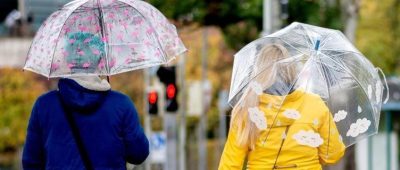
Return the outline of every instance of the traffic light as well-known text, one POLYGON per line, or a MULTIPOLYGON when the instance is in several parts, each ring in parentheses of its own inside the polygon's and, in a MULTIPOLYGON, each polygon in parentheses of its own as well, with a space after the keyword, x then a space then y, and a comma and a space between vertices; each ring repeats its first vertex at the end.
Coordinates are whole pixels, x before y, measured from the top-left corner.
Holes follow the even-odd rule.
POLYGON ((177 100, 178 89, 176 83, 176 74, 175 67, 160 67, 157 72, 157 75, 162 83, 165 85, 166 91, 166 110, 169 112, 176 112, 178 109, 178 105, 179 107, 177 100))
POLYGON ((168 84, 166 88, 166 110, 169 112, 176 112, 178 110, 177 95, 177 88, 176 84, 170 83, 172 84, 168 84))
POLYGON ((149 111, 148 109, 149 114, 157 115, 158 113, 158 93, 155 91, 150 91, 148 94, 148 107, 149 111))
POLYGON ((283 20, 287 20, 289 16, 289 0, 280 0, 280 5, 281 11, 280 18, 283 20))

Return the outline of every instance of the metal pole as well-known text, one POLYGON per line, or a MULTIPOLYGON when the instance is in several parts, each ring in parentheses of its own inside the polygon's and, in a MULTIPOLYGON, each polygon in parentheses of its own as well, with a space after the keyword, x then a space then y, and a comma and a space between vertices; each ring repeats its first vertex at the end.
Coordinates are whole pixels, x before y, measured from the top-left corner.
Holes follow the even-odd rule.
POLYGON ((176 170, 177 168, 177 143, 177 132, 176 117, 176 113, 171 112, 167 112, 163 115, 164 121, 164 130, 166 131, 167 137, 167 155, 166 166, 166 170, 176 170))
POLYGON ((180 61, 180 68, 179 72, 181 91, 180 89, 181 99, 180 116, 181 114, 180 123, 179 142, 179 169, 181 170, 185 170, 186 168, 185 160, 186 154, 186 148, 185 150, 186 142, 186 101, 187 103, 186 95, 185 70, 186 54, 183 54, 180 61))
POLYGON ((226 139, 226 123, 225 110, 221 109, 219 109, 220 114, 219 115, 220 122, 219 126, 219 130, 220 146, 220 152, 222 153, 226 139))
POLYGON ((370 136, 367 140, 367 144, 368 150, 367 155, 368 153, 368 170, 372 170, 373 168, 373 144, 372 146, 373 142, 373 138, 371 137, 370 136))
POLYGON ((391 124, 392 118, 391 113, 390 111, 386 111, 385 114, 386 133, 386 140, 387 144, 386 148, 387 156, 387 170, 391 170, 391 130, 392 132, 391 128, 391 124))
POLYGON ((273 21, 272 12, 273 14, 272 7, 272 0, 263 0, 263 29, 262 36, 265 36, 271 33, 272 33, 273 25, 273 21))
MULTIPOLYGON (((147 100, 148 87, 150 86, 150 78, 149 73, 147 69, 145 69, 143 70, 144 82, 144 96, 143 94, 144 106, 145 104, 144 109, 145 109, 143 113, 145 113, 144 118, 144 124, 145 132, 148 138, 152 137, 151 136, 151 117, 149 113, 148 114, 149 106, 147 100)), ((150 170, 151 168, 151 160, 149 159, 148 158, 145 162, 145 168, 146 170, 150 170)))
POLYGON ((221 90, 219 93, 219 105, 218 103, 219 111, 219 122, 220 120, 219 127, 219 145, 220 153, 222 153, 224 148, 224 146, 226 139, 226 117, 227 105, 228 92, 225 90, 221 90))
POLYGON ((25 4, 25 0, 18 0, 18 10, 21 14, 23 20, 27 19, 26 18, 26 13, 25 4))
MULTIPOLYGON (((200 119, 200 123, 198 131, 199 147, 199 170, 206 170, 207 168, 207 135, 207 111, 205 107, 206 103, 206 97, 203 95, 202 100, 202 113, 200 119)), ((208 46, 208 29, 206 26, 203 31, 203 38, 202 59, 202 80, 203 94, 204 94, 205 93, 204 88, 204 83, 207 79, 207 66, 208 46)))

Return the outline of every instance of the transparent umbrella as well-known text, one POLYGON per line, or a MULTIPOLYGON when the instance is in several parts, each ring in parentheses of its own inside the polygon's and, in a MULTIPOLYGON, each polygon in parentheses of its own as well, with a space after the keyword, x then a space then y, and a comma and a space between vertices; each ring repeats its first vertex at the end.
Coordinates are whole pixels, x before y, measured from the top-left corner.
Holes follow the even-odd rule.
POLYGON ((365 58, 346 38, 340 31, 299 23, 292 24, 272 34, 253 41, 235 54, 229 99, 231 106, 239 108, 245 108, 246 112, 238 112, 238 114, 247 114, 250 119, 264 135, 262 140, 268 144, 269 139, 277 136, 272 131, 281 127, 287 127, 278 138, 290 139, 298 145, 306 145, 312 147, 319 147, 323 144, 327 145, 326 153, 335 153, 334 141, 341 143, 345 146, 349 146, 366 137, 377 133, 383 94, 383 86, 387 83, 382 83, 380 75, 384 78, 382 71, 365 58), (304 128, 305 124, 309 124, 311 128, 304 128))
POLYGON ((24 69, 32 71, 43 75, 47 77, 61 77, 87 75, 112 75, 124 72, 158 65, 165 64, 172 60, 176 56, 181 54, 187 50, 178 36, 175 26, 169 23, 166 17, 154 7, 144 1, 138 0, 76 0, 67 4, 61 9, 53 13, 42 25, 36 35, 30 48, 24 69))

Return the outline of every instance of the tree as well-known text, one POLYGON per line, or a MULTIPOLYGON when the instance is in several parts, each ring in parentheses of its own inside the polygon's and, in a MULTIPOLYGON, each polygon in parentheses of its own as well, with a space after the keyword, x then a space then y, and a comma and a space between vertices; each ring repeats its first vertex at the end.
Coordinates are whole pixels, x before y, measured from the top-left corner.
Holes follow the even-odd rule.
POLYGON ((384 72, 393 74, 400 72, 399 66, 400 42, 400 35, 399 12, 400 4, 399 0, 376 1, 372 0, 364 0, 361 5, 359 25, 356 34, 356 43, 361 52, 366 56, 377 66, 382 68, 384 72))
POLYGON ((223 32, 226 43, 233 49, 237 50, 258 37, 261 30, 262 22, 262 1, 258 0, 209 0, 199 1, 193 0, 183 1, 169 0, 160 1, 158 0, 147 0, 153 5, 163 12, 163 14, 172 19, 178 21, 178 25, 181 25, 197 23, 206 26, 215 26, 220 27, 223 32))
MULTIPOLYGON (((0 72, 0 139, 0 153, 8 152, 13 153, 24 143, 26 135, 27 124, 29 119, 31 110, 34 102, 38 96, 42 94, 46 89, 42 82, 43 81, 47 81, 47 79, 39 79, 38 75, 31 73, 25 73, 18 69, 1 69, 0 72)), ((1 164, 5 162, 0 162, 1 164)))

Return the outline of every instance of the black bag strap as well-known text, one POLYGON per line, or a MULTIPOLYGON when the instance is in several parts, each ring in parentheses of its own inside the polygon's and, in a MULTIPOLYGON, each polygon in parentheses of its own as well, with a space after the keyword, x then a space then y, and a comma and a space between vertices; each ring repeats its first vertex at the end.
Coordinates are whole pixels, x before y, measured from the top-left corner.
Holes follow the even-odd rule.
POLYGON ((278 151, 277 155, 274 162, 273 169, 277 169, 277 165, 276 165, 278 160, 278 156, 279 157, 284 143, 285 143, 289 129, 290 129, 290 126, 288 126, 285 128, 285 132, 284 132, 286 136, 284 136, 286 137, 282 139, 279 150, 278 151))
POLYGON ((72 111, 65 106, 65 103, 64 105, 61 99, 61 104, 63 108, 65 116, 68 122, 71 129, 72 134, 76 143, 82 160, 86 170, 94 170, 94 169, 90 160, 89 157, 88 153, 85 148, 83 144, 81 136, 79 132, 79 128, 77 126, 72 114, 72 111))

